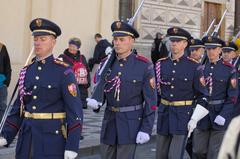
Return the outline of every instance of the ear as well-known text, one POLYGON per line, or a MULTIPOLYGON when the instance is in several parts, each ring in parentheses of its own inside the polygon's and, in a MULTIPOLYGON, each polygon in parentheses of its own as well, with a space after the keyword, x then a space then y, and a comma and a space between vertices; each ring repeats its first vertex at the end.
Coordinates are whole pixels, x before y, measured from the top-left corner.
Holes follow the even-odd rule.
POLYGON ((134 44, 135 40, 133 37, 129 36, 129 39, 132 44, 133 42, 134 44))
POLYGON ((221 47, 217 47, 219 48, 218 51, 219 49, 219 54, 221 54, 222 50, 222 48, 221 47))
POLYGON ((52 37, 52 45, 55 46, 56 42, 56 38, 54 37, 52 37))
POLYGON ((185 39, 184 41, 183 45, 184 43, 184 47, 185 49, 188 45, 188 43, 185 39))

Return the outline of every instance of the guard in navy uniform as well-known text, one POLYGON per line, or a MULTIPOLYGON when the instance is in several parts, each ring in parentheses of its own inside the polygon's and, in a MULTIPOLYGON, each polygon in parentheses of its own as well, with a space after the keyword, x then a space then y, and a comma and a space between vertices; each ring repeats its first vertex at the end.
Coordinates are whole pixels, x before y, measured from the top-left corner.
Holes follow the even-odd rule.
POLYGON ((203 42, 199 39, 191 39, 190 42, 189 51, 190 49, 190 57, 194 59, 200 63, 205 50, 204 49, 205 47, 203 42))
MULTIPOLYGON (((133 53, 132 49, 135 38, 139 37, 138 32, 133 27, 126 23, 117 21, 112 24, 111 28, 113 33, 114 50, 116 54, 116 58, 112 65, 111 70, 106 77, 105 95, 106 99, 106 107, 102 124, 101 137, 101 153, 102 159, 133 159, 135 154, 136 144, 142 144, 149 141, 153 126, 156 106, 157 102, 157 98, 153 65, 149 60, 142 56, 133 53)), ((88 99, 88 106, 97 109, 98 107, 97 101, 93 99, 88 99)))
POLYGON ((19 91, 18 96, 8 117, 4 126, 0 140, 0 145, 9 146, 18 132, 18 139, 16 149, 16 159, 26 159, 30 158, 35 159, 72 159, 76 158, 79 147, 79 141, 83 117, 82 108, 82 104, 79 96, 79 92, 74 75, 71 68, 66 64, 54 58, 52 54, 53 47, 55 47, 56 39, 61 33, 59 26, 49 20, 41 18, 37 18, 31 22, 30 27, 34 40, 34 51, 36 55, 35 61, 21 70, 19 80, 19 91))
POLYGON ((223 60, 230 63, 236 67, 237 69, 237 64, 238 66, 240 61, 239 58, 239 57, 237 53, 238 47, 235 43, 226 41, 227 42, 224 42, 222 50, 223 54, 223 60))
MULTIPOLYGON (((226 130, 232 118, 234 107, 237 100, 238 92, 237 72, 233 65, 220 59, 219 56, 222 50, 223 42, 220 38, 208 36, 203 38, 203 41, 207 50, 207 54, 210 62, 206 64, 204 69, 205 83, 208 90, 209 97, 208 98, 208 106, 209 114, 199 121, 197 128, 193 134, 193 159, 217 159, 217 157, 222 140, 226 130)), ((193 117, 189 125, 191 127, 196 124, 197 120, 196 121, 193 117)))
MULTIPOLYGON (((222 47, 223 56, 229 57, 228 58, 228 62, 229 62, 236 68, 238 75, 238 89, 240 90, 239 80, 240 78, 239 79, 240 71, 240 58, 237 52, 238 50, 238 46, 233 42, 227 42, 227 40, 224 44, 223 49, 222 47)), ((240 97, 238 94, 238 99, 236 104, 234 110, 233 116, 237 116, 240 115, 240 97)))
MULTIPOLYGON (((203 42, 199 39, 192 39, 190 40, 189 49, 190 53, 190 57, 194 59, 199 63, 200 63, 204 53, 205 49, 204 49, 205 47, 203 42)), ((190 157, 191 155, 192 157, 192 135, 188 140, 187 142, 186 149, 190 157)))
POLYGON ((188 134, 187 124, 193 112, 193 108, 195 104, 194 100, 196 100, 197 105, 195 109, 204 108, 206 104, 206 94, 207 92, 203 83, 201 82, 204 78, 202 68, 195 59, 188 57, 183 53, 188 44, 188 40, 192 37, 186 30, 177 27, 173 27, 168 29, 167 33, 170 38, 171 44, 171 57, 164 58, 159 60, 156 64, 157 87, 159 95, 158 117, 157 128, 157 140, 156 159, 182 159, 185 148, 187 134, 188 134))

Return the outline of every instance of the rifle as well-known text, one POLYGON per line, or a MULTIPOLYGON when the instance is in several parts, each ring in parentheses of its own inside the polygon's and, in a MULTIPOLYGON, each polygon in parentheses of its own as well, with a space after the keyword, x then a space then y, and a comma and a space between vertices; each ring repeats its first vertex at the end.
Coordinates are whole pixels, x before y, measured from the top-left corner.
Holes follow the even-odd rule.
POLYGON ((141 9, 144 2, 144 0, 142 0, 140 4, 133 17, 129 19, 128 24, 132 26, 133 24, 133 23, 138 15, 141 9))
MULTIPOLYGON (((98 81, 97 82, 96 86, 95 86, 92 94, 91 99, 95 99, 98 103, 100 107, 103 105, 104 99, 104 88, 106 84, 105 77, 111 73, 111 67, 115 60, 116 56, 116 52, 113 50, 109 53, 108 54, 107 59, 104 63, 99 72, 98 75, 100 77, 98 81)), ((142 0, 141 4, 140 4, 135 13, 133 17, 129 19, 128 24, 132 26, 143 5, 144 1, 145 0, 142 0)))
POLYGON ((217 24, 212 34, 211 35, 211 36, 216 37, 217 37, 220 27, 227 12, 227 9, 226 9, 223 14, 219 23, 218 22, 218 26, 217 24))
POLYGON ((233 37, 232 42, 234 42, 235 44, 235 42, 240 35, 240 31, 238 31, 238 33, 233 37))
MULTIPOLYGON (((225 16, 227 12, 227 9, 226 9, 223 14, 219 22, 216 26, 214 30, 211 35, 213 37, 217 37, 218 35, 219 30, 225 16)), ((206 51, 204 55, 204 56, 201 61, 201 64, 205 64, 206 63, 208 59, 206 53, 206 51)))
MULTIPOLYGON (((216 18, 214 18, 210 24, 206 32, 205 31, 202 37, 203 40, 203 37, 207 36, 213 26, 215 22, 216 18)), ((201 60, 201 64, 204 64, 206 62, 207 58, 206 52, 204 52, 204 54, 201 60)))
POLYGON ((207 36, 214 24, 216 20, 216 18, 214 18, 210 24, 206 32, 205 31, 202 37, 203 39, 203 37, 207 36))
MULTIPOLYGON (((14 90, 11 97, 9 102, 6 108, 2 119, 0 125, 0 135, 2 132, 2 130, 5 123, 8 115, 12 108, 12 104, 11 104, 14 98, 17 91, 18 85, 19 83, 17 82, 14 88, 14 90)), ((24 66, 28 66, 27 65, 33 53, 34 49, 34 46, 31 50, 31 52, 29 54, 24 66)))

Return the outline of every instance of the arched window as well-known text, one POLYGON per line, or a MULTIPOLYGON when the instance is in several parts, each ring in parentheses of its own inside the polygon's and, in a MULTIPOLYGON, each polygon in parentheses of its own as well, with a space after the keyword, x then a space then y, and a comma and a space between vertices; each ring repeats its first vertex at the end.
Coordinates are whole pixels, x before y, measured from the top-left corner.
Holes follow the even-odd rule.
POLYGON ((135 0, 119 0, 119 20, 121 20, 125 21, 132 17, 134 13, 134 9, 135 5, 133 4, 135 4, 135 0))

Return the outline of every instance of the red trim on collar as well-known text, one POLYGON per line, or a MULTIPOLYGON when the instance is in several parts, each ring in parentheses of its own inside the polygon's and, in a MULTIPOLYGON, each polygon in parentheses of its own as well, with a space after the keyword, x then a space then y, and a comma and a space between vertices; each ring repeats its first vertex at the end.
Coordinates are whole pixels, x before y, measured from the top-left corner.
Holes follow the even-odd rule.
POLYGON ((136 55, 136 58, 139 60, 147 63, 150 62, 148 58, 145 57, 140 55, 136 55))

